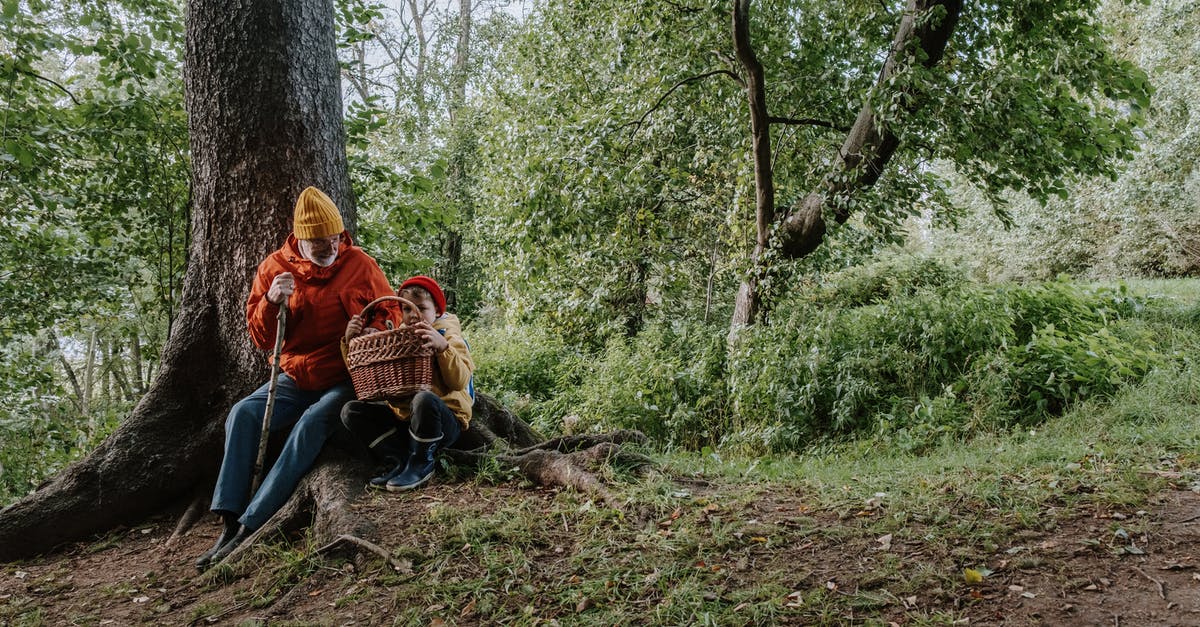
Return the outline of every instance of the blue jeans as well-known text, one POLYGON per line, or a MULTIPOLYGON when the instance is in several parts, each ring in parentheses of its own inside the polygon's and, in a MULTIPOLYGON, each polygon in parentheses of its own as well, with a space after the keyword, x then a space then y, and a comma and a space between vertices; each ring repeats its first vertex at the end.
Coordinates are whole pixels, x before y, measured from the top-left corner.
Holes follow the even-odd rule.
POLYGON ((300 390, 293 379, 284 372, 278 376, 275 404, 270 425, 271 433, 291 428, 278 459, 271 467, 252 499, 249 493, 254 464, 256 459, 269 387, 269 382, 234 405, 227 418, 224 455, 211 507, 214 512, 228 512, 240 516, 239 522, 250 529, 258 529, 288 500, 301 479, 311 467, 335 425, 342 405, 355 397, 349 380, 324 390, 310 391, 300 390))

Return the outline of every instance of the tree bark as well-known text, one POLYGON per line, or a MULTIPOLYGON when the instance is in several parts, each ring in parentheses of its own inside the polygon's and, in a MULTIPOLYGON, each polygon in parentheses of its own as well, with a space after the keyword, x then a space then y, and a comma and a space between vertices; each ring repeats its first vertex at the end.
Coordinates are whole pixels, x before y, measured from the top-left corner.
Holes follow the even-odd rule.
POLYGON ((473 27, 472 0, 459 0, 458 36, 455 55, 451 71, 451 87, 448 115, 453 134, 447 182, 451 198, 458 207, 459 215, 458 224, 448 229, 443 248, 444 259, 438 277, 446 293, 447 309, 458 309, 460 287, 462 244, 461 225, 466 224, 473 218, 473 202, 467 174, 467 163, 471 158, 467 153, 468 148, 475 153, 474 131, 461 115, 466 103, 466 88, 469 74, 470 42, 473 27))
POLYGON ((212 480, 220 459, 224 417, 233 403, 267 379, 266 359, 247 338, 244 307, 252 276, 259 262, 286 238, 294 199, 308 184, 321 188, 336 201, 349 228, 354 229, 356 215, 346 170, 338 67, 335 54, 332 0, 192 0, 188 3, 185 85, 191 147, 194 202, 191 218, 191 241, 181 306, 154 382, 128 418, 92 454, 62 472, 37 491, 0 512, 0 561, 10 561, 49 551, 57 545, 147 517, 212 480))
POLYGON ((751 270, 740 287, 731 322, 731 330, 753 323, 758 316, 760 305, 759 287, 764 257, 770 245, 770 228, 775 220, 775 193, 773 178, 769 114, 765 100, 765 84, 763 67, 754 50, 749 33, 749 14, 750 0, 735 0, 732 23, 734 45, 737 58, 745 71, 745 89, 749 107, 755 178, 756 244, 751 256, 751 270))
MULTIPOLYGON (((833 199, 844 199, 875 184, 899 146, 899 137, 892 128, 882 127, 868 97, 839 150, 834 170, 827 175, 819 189, 810 193, 788 211, 778 225, 778 241, 773 243, 787 259, 801 259, 816 250, 827 232, 826 211, 833 199)), ((962 10, 962 0, 909 0, 875 85, 876 90, 882 89, 919 47, 924 53, 923 65, 931 68, 941 61, 962 10), (946 12, 942 19, 918 20, 939 6, 946 12)), ((766 270, 761 264, 760 247, 773 245, 769 240, 773 220, 764 224, 760 207, 757 240, 751 271, 740 287, 736 300, 731 332, 754 321, 763 306, 758 281, 766 270)), ((773 188, 771 181, 769 143, 764 158, 760 157, 756 142, 755 157, 757 200, 761 208, 764 181, 773 188)), ((737 0, 734 11, 735 47, 748 74, 752 73, 744 58, 742 48, 749 46, 747 34, 743 46, 738 34, 739 13, 750 0, 737 0)), ((844 202, 834 202, 831 214, 837 224, 844 223, 851 215, 844 202)), ((911 115, 924 103, 920 94, 911 94, 906 109, 911 115)), ((755 114, 752 100, 752 129, 755 114)))

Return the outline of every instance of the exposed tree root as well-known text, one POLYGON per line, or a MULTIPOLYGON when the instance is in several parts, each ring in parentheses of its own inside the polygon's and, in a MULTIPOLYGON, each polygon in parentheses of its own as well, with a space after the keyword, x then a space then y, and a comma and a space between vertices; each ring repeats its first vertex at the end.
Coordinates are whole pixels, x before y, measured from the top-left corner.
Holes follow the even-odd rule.
MULTIPOLYGON (((599 466, 615 464, 638 468, 655 465, 648 457, 622 449, 620 445, 628 443, 641 444, 647 441, 643 433, 631 430, 619 430, 612 433, 566 436, 535 442, 505 453, 502 447, 509 444, 508 440, 481 438, 482 444, 469 450, 450 450, 445 453, 458 464, 477 466, 492 458, 520 470, 527 479, 540 485, 568 487, 598 498, 613 508, 621 508, 594 469, 599 466)), ((509 412, 501 410, 510 417, 509 412)))
MULTIPOLYGON (((621 444, 644 444, 647 438, 639 431, 621 430, 605 434, 565 436, 543 441, 521 420, 486 395, 480 394, 477 398, 472 426, 446 455, 457 464, 476 467, 492 459, 519 470, 528 480, 540 485, 570 488, 591 496, 616 509, 622 508, 601 479, 600 468, 617 465, 635 469, 655 465, 648 457, 623 449, 621 444)), ((354 513, 350 504, 362 494, 369 470, 359 456, 347 452, 346 447, 332 446, 323 454, 314 470, 301 483, 293 496, 282 509, 226 558, 225 563, 233 565, 242 561, 249 548, 263 538, 311 527, 313 540, 325 544, 318 552, 322 553, 349 545, 358 548, 353 557, 360 568, 363 551, 379 555, 396 567, 388 553, 377 545, 378 531, 372 523, 354 513)))
POLYGON ((329 543, 316 550, 317 555, 336 552, 348 545, 359 551, 367 551, 381 557, 396 573, 412 573, 412 563, 395 559, 385 548, 373 542, 347 534, 342 534, 329 543))
POLYGON ((226 557, 224 564, 236 564, 248 554, 248 549, 265 537, 292 532, 307 527, 311 528, 312 535, 319 543, 344 535, 371 541, 378 540, 378 529, 371 521, 354 513, 350 504, 364 492, 364 479, 369 473, 368 466, 341 447, 329 447, 320 457, 314 469, 303 479, 293 495, 278 512, 226 557))
POLYGON ((169 550, 175 547, 179 538, 186 534, 208 511, 211 501, 210 496, 204 492, 198 491, 178 521, 171 535, 165 543, 165 548, 169 550))

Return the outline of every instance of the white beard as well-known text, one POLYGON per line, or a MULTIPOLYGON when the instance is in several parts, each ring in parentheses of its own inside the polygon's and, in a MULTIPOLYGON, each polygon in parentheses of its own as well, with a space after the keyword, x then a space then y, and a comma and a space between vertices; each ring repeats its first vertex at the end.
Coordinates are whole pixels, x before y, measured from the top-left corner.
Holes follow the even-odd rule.
POLYGON ((337 253, 334 253, 329 256, 320 258, 311 258, 310 261, 316 265, 322 267, 328 267, 333 264, 337 257, 337 253))
POLYGON ((305 240, 299 240, 299 248, 303 256, 314 264, 320 267, 329 267, 334 263, 338 255, 336 250, 328 255, 321 257, 314 256, 311 244, 305 240))

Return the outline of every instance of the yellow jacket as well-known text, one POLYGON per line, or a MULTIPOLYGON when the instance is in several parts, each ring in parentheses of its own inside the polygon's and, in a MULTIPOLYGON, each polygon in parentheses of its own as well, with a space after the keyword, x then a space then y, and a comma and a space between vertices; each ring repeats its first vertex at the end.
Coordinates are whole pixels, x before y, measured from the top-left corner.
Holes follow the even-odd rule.
MULTIPOLYGON (((434 321, 433 328, 441 333, 449 343, 449 348, 435 355, 431 391, 438 395, 447 405, 457 418, 463 430, 467 430, 472 416, 473 394, 472 377, 474 366, 468 347, 462 335, 460 320, 454 314, 445 313, 434 321)), ((411 417, 411 399, 388 403, 398 419, 406 421, 411 417)), ((342 352, 345 357, 347 347, 344 337, 342 343, 342 352)))
MULTIPOLYGON (((472 380, 474 365, 467 345, 462 335, 460 320, 454 314, 445 313, 434 321, 433 328, 442 333, 450 347, 435 356, 431 390, 439 396, 456 416, 464 430, 468 429, 472 414, 473 397, 472 380)), ((408 420, 411 415, 411 404, 407 402, 396 404, 388 402, 399 419, 408 420)))

